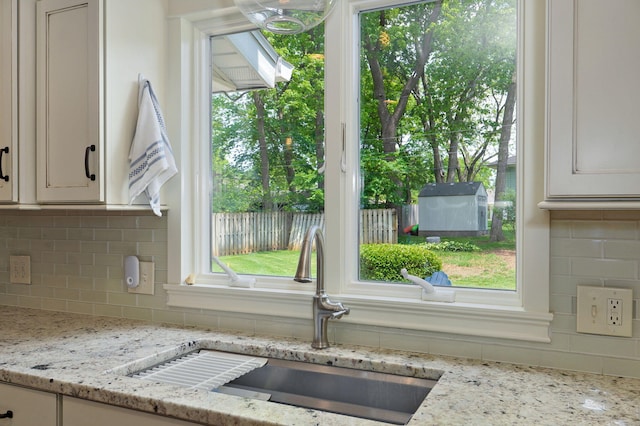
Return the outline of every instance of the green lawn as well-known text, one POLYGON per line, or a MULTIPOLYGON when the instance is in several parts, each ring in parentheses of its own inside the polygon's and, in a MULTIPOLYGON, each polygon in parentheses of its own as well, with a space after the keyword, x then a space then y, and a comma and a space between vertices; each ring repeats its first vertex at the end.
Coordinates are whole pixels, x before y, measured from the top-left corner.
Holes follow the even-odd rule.
MULTIPOLYGON (((488 236, 472 237, 442 238, 442 242, 446 240, 471 243, 479 247, 481 251, 471 252, 451 252, 435 251, 443 262, 443 271, 447 273, 453 284, 457 286, 515 290, 516 286, 515 253, 515 231, 508 229, 504 229, 505 240, 500 242, 490 242, 488 236)), ((408 236, 404 235, 399 238, 399 242, 405 244, 419 244, 424 242, 424 237, 408 236)))
MULTIPOLYGON (((237 273, 253 275, 288 276, 293 277, 295 274, 299 257, 299 251, 280 250, 280 251, 257 252, 248 254, 228 256, 221 256, 219 259, 226 264, 237 273)), ((315 252, 313 252, 311 268, 312 276, 316 277, 316 269, 315 252)), ((213 263, 213 272, 222 272, 222 270, 218 265, 213 263)))
MULTIPOLYGON (((505 232, 506 240, 498 243, 490 243, 487 237, 449 238, 447 239, 463 242, 470 242, 480 247, 481 251, 469 252, 451 252, 435 251, 443 262, 443 271, 447 273, 452 282, 456 286, 515 290, 516 274, 514 265, 515 259, 515 241, 512 232, 505 232)), ((241 255, 223 256, 219 258, 235 271, 241 274, 258 275, 283 276, 294 277, 300 252, 284 250, 281 251, 260 252, 241 255)), ((399 242, 403 244, 410 244, 423 243, 425 238, 419 237, 401 236, 399 242)), ((312 259, 312 276, 316 277, 315 264, 315 259, 312 259)), ((223 272, 217 265, 213 263, 213 271, 218 272, 223 272)))

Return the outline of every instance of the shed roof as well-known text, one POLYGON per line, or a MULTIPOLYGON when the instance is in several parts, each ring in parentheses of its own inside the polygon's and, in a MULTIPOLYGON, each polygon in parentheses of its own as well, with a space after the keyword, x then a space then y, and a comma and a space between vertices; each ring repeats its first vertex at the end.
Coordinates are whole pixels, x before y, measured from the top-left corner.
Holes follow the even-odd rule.
POLYGON ((453 183, 430 183, 425 185, 419 193, 419 197, 451 196, 476 195, 480 187, 484 188, 482 182, 457 182, 453 183))

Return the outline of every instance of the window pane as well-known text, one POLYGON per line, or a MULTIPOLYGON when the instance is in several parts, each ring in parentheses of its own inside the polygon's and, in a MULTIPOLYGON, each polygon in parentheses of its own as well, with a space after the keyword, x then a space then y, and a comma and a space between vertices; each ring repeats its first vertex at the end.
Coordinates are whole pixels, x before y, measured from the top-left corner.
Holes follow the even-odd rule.
MULTIPOLYGON (((212 144, 211 253, 238 273, 254 275, 293 276, 297 265, 299 247, 304 231, 312 224, 322 224, 324 207, 324 178, 322 173, 324 158, 324 31, 322 25, 307 33, 285 36, 255 32, 212 37, 212 144)), ((214 272, 222 271, 214 260, 211 267, 214 272)))
POLYGON ((432 1, 397 7, 367 11, 360 14, 361 60, 360 83, 360 166, 361 174, 360 253, 360 280, 404 283, 400 270, 405 267, 410 274, 446 285, 516 290, 515 259, 516 141, 515 120, 517 21, 515 0, 460 0, 443 2, 432 1))

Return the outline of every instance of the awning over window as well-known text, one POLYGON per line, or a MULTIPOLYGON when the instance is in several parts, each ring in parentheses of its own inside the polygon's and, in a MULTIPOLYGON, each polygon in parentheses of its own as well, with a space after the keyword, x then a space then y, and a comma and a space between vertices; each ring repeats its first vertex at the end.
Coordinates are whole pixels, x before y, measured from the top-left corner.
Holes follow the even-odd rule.
POLYGON ((251 31, 221 36, 213 37, 211 45, 212 52, 212 89, 213 93, 222 92, 244 91, 267 88, 273 88, 277 82, 287 81, 291 78, 293 66, 279 56, 263 35, 258 31, 251 31))

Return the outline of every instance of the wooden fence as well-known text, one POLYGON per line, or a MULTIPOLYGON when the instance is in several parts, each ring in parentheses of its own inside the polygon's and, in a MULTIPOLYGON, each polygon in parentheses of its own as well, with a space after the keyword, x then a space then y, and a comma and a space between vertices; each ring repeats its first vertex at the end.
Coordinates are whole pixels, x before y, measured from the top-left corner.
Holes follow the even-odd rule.
MULTIPOLYGON (((268 213, 212 213, 212 255, 219 256, 243 254, 260 251, 287 250, 299 250, 306 231, 312 225, 318 225, 324 228, 324 214, 311 214, 284 212, 272 212, 268 213)), ((397 243, 397 219, 395 209, 379 209, 377 210, 361 210, 361 216, 360 239, 361 243, 397 243)))

